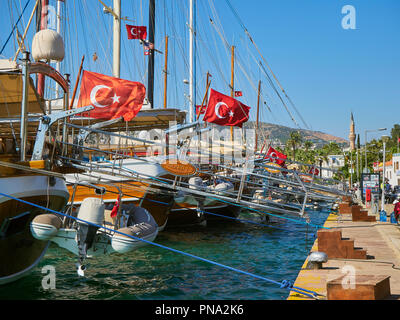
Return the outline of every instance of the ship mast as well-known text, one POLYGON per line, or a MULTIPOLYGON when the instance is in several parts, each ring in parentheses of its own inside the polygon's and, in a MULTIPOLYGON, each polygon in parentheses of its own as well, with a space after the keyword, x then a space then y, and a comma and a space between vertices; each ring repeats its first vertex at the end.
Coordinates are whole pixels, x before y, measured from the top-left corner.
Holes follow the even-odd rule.
POLYGON ((113 17, 114 15, 113 24, 113 76, 119 78, 120 78, 120 60, 121 38, 121 0, 113 0, 113 17))
MULTIPOLYGON (((153 46, 150 46, 149 50, 148 63, 148 77, 147 92, 147 96, 150 108, 154 108, 153 102, 154 104, 154 53, 153 46)), ((149 43, 154 45, 155 41, 155 0, 150 0, 149 3, 149 43)))
MULTIPOLYGON (((56 25, 56 29, 57 33, 61 34, 61 2, 64 2, 61 0, 57 0, 57 12, 56 25)), ((59 73, 60 71, 60 61, 57 61, 56 64, 56 69, 59 73)), ((56 83, 56 97, 58 98, 59 85, 60 84, 56 83)))
POLYGON ((255 140, 255 144, 254 153, 258 152, 257 151, 258 145, 258 140, 259 122, 259 106, 260 102, 261 84, 261 80, 259 80, 258 86, 257 103, 257 107, 256 124, 255 140))
MULTIPOLYGON (((40 6, 38 10, 37 11, 37 31, 43 30, 47 28, 47 17, 49 0, 41 0, 40 6)), ((42 74, 38 74, 37 83, 37 88, 38 94, 42 97, 44 96, 45 76, 42 74)))
POLYGON ((195 116, 196 91, 195 85, 196 73, 196 60, 195 62, 196 50, 195 34, 196 26, 196 0, 190 0, 190 17, 189 28, 190 33, 189 44, 190 44, 189 49, 189 57, 190 55, 189 61, 190 63, 189 68, 190 68, 189 72, 190 76, 189 83, 189 93, 190 97, 189 110, 189 122, 193 122, 196 120, 194 116, 195 116))

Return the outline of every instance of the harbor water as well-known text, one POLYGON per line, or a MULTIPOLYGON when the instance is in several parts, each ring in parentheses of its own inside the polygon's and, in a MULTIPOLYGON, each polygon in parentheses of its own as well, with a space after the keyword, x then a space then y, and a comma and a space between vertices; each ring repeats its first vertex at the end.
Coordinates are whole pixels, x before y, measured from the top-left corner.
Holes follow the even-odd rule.
MULTIPOLYGON (((88 259, 84 278, 78 276, 75 265, 77 257, 52 243, 43 259, 30 275, 17 281, 0 287, 0 299, 43 300, 106 300, 125 300, 129 299, 164 300, 285 300, 289 294, 289 290, 272 283, 185 256, 175 252, 149 245, 127 254, 114 254, 94 259, 88 259), (55 289, 44 289, 42 282, 47 273, 47 265, 55 268, 55 289)), ((276 281, 295 280, 314 242, 317 228, 273 217, 269 223, 269 227, 253 224, 226 220, 203 226, 172 228, 161 231, 155 241, 160 244, 276 281)), ((329 214, 328 210, 324 212, 308 211, 312 224, 322 226, 329 214)), ((245 211, 240 218, 262 223, 259 218, 245 211)), ((298 216, 292 219, 301 220, 298 216)))

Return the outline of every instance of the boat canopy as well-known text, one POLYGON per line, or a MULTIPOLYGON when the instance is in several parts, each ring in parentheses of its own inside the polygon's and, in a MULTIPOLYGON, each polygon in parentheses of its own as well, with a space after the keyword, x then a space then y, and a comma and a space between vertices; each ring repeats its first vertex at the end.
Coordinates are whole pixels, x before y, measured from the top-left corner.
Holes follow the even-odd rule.
MULTIPOLYGON (((22 90, 23 81, 22 80, 22 73, 9 72, 5 73, 0 73, 0 118, 10 118, 20 116, 21 112, 22 90)), ((44 108, 44 103, 37 93, 32 78, 30 78, 30 82, 28 94, 28 114, 43 114, 44 108)))
MULTIPOLYGON (((103 130, 116 132, 119 131, 124 131, 127 129, 130 131, 135 131, 155 129, 165 129, 169 127, 170 123, 175 121, 177 124, 181 124, 185 122, 186 116, 186 112, 179 109, 142 109, 131 121, 127 122, 122 121, 114 123, 109 126, 103 128, 103 130)), ((71 117, 70 122, 77 125, 85 126, 95 124, 105 120, 82 117, 71 117)))

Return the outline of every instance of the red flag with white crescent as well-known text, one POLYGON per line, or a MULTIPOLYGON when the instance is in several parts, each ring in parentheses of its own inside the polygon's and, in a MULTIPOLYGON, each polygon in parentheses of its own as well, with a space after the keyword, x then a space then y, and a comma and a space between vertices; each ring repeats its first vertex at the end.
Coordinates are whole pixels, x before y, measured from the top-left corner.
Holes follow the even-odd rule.
POLYGON ((205 106, 200 105, 196 105, 196 113, 197 115, 204 114, 205 112, 205 108, 206 110, 205 106))
POLYGON ((138 39, 145 40, 147 37, 147 27, 145 26, 138 26, 126 25, 127 32, 128 36, 128 39, 138 39))
POLYGON ((223 94, 211 89, 210 94, 209 100, 205 114, 203 120, 209 122, 225 126, 236 126, 241 127, 244 122, 248 121, 249 117, 249 113, 250 107, 243 104, 239 101, 229 96, 223 94))
POLYGON ((113 119, 123 117, 125 121, 129 121, 135 117, 142 107, 146 92, 145 86, 141 83, 108 76, 94 72, 84 71, 82 77, 78 107, 87 106, 91 105, 95 108, 87 113, 81 114, 92 118, 101 119, 113 119))
POLYGON ((319 169, 315 167, 311 167, 309 173, 310 174, 315 175, 313 176, 318 176, 319 174, 319 169))
POLYGON ((264 159, 266 159, 272 162, 282 166, 285 164, 285 159, 286 161, 287 157, 285 154, 281 153, 273 148, 271 147, 269 147, 269 148, 266 155, 264 159))

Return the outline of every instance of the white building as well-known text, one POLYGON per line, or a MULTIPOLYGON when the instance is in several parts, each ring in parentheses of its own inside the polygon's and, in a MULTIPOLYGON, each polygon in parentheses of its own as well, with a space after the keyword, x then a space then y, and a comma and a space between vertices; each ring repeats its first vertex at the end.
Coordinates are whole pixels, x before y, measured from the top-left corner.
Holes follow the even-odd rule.
POLYGON ((327 162, 325 161, 322 162, 322 168, 325 168, 329 169, 331 170, 326 170, 322 169, 322 170, 321 174, 323 178, 333 178, 334 173, 338 170, 345 165, 345 160, 344 155, 329 155, 327 156, 328 160, 327 162))
POLYGON ((399 185, 400 185, 400 153, 395 153, 397 154, 393 154, 392 158, 393 166, 393 176, 392 178, 393 184, 391 183, 392 186, 399 185))
MULTIPOLYGON (((400 185, 400 153, 396 153, 398 154, 393 154, 392 159, 391 161, 387 161, 385 164, 385 178, 387 178, 389 182, 389 183, 392 187, 395 186, 400 185)), ((374 172, 382 172, 383 170, 383 164, 384 163, 380 162, 374 164, 374 172)))

